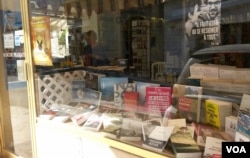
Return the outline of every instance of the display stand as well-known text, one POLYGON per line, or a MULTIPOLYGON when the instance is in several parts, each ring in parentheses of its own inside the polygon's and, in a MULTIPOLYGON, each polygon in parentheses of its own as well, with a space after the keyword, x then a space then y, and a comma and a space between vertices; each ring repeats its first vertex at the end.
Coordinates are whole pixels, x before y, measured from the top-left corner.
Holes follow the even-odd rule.
MULTIPOLYGON (((74 124, 72 122, 64 123, 53 122, 52 120, 48 120, 37 117, 37 121, 38 143, 39 154, 46 154, 42 151, 49 151, 56 155, 61 155, 65 153, 64 155, 70 154, 76 157, 85 157, 84 155, 88 155, 86 157, 92 157, 96 154, 96 144, 103 147, 101 149, 103 151, 106 147, 105 152, 108 152, 110 150, 115 151, 119 151, 119 157, 134 157, 159 158, 174 157, 171 149, 167 149, 162 152, 156 152, 146 149, 141 146, 142 142, 128 142, 122 141, 118 139, 113 139, 103 136, 100 132, 96 132, 85 130, 81 127, 74 124), (85 141, 88 141, 95 145, 86 145, 85 141)), ((69 101, 71 95, 69 89, 71 89, 71 81, 75 79, 80 79, 84 78, 85 72, 84 70, 74 70, 70 71, 61 71, 53 73, 38 75, 37 82, 38 87, 37 87, 39 98, 38 105, 43 107, 47 107, 54 102, 60 103, 64 103, 69 101), (50 99, 54 97, 54 100, 50 99)), ((43 108, 40 107, 42 111, 43 108)))

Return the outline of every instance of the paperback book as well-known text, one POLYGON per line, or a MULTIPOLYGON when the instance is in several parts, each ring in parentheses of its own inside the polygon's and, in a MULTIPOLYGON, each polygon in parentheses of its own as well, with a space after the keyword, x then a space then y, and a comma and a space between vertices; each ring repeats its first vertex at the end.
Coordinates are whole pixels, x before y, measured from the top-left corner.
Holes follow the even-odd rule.
POLYGON ((99 91, 100 89, 100 84, 99 86, 100 80, 100 78, 107 76, 105 74, 95 73, 87 71, 86 72, 86 73, 84 77, 86 83, 84 84, 86 84, 86 88, 88 88, 99 91))
POLYGON ((174 128, 175 127, 170 127, 158 126, 154 125, 149 122, 144 122, 142 125, 143 140, 142 145, 144 147, 155 151, 162 152, 166 147, 169 140, 171 134, 174 128))
POLYGON ((232 102, 228 102, 214 99, 206 99, 205 102, 206 118, 206 122, 211 125, 215 127, 220 130, 225 130, 225 118, 232 115, 232 102))
POLYGON ((92 114, 88 117, 88 118, 86 122, 84 123, 82 127, 84 128, 82 129, 85 129, 95 131, 99 131, 102 125, 102 114, 97 112, 92 114))
POLYGON ((240 108, 238 114, 238 120, 237 127, 237 131, 247 136, 248 137, 250 137, 250 127, 249 129, 250 123, 250 110, 249 112, 250 107, 249 102, 250 104, 250 95, 246 94, 243 94, 242 99, 240 104, 240 108))
POLYGON ((136 88, 135 83, 118 83, 120 84, 115 84, 114 87, 114 105, 118 106, 118 107, 122 108, 124 104, 124 93, 129 92, 135 92, 136 90, 136 88))
POLYGON ((112 138, 117 138, 120 132, 121 127, 122 123, 122 114, 120 113, 103 113, 102 115, 103 127, 102 134, 105 136, 112 138))
POLYGON ((153 87, 149 86, 151 87, 146 87, 146 109, 147 107, 149 112, 154 112, 158 113, 160 110, 160 113, 164 114, 166 109, 170 106, 171 106, 172 96, 172 88, 170 87, 153 87))
POLYGON ((135 82, 136 84, 136 90, 139 94, 139 106, 144 106, 146 101, 146 87, 151 86, 159 86, 161 85, 156 83, 144 82, 137 81, 135 82))
POLYGON ((77 100, 75 101, 79 100, 82 100, 84 96, 84 91, 83 93, 85 86, 86 88, 85 81, 83 80, 72 80, 71 84, 72 88, 71 87, 72 95, 72 100, 77 100))
POLYGON ((128 92, 124 92, 123 99, 123 110, 133 111, 137 111, 138 106, 139 94, 138 92, 130 92, 126 91, 128 92))
POLYGON ((114 101, 114 88, 115 84, 128 83, 128 78, 126 77, 104 77, 100 78, 100 90, 102 93, 102 100, 110 101, 114 101))
POLYGON ((122 123, 120 131, 119 137, 121 140, 130 141, 141 141, 142 133, 142 128, 141 130, 142 125, 142 121, 137 119, 129 118, 123 118, 122 121, 122 123))
POLYGON ((178 109, 178 113, 181 118, 185 118, 188 123, 197 122, 201 121, 200 120, 200 113, 201 103, 202 87, 196 86, 190 86, 186 85, 174 84, 173 89, 173 105, 177 107, 178 109))
POLYGON ((177 158, 199 158, 202 156, 202 152, 194 139, 189 131, 187 127, 175 127, 175 128, 170 137, 171 146, 176 157, 177 158))

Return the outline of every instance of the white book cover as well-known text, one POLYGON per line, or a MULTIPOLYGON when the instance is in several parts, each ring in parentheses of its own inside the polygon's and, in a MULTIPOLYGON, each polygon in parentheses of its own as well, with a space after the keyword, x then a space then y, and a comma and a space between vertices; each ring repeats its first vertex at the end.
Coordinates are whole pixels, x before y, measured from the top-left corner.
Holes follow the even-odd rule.
POLYGON ((136 87, 135 83, 117 83, 119 84, 115 84, 114 87, 114 104, 119 107, 122 107, 124 103, 123 100, 124 102, 123 96, 124 92, 131 92, 136 91, 136 87))
POLYGON ((235 136, 237 125, 238 118, 235 116, 227 116, 225 119, 225 132, 229 134, 232 138, 235 138, 235 136))
POLYGON ((206 137, 206 141, 204 153, 203 155, 206 157, 213 157, 213 155, 222 155, 222 142, 224 142, 224 140, 212 137, 206 137))
POLYGON ((186 119, 181 119, 183 118, 179 119, 168 119, 167 122, 167 126, 173 126, 186 127, 186 119))
POLYGON ((235 142, 250 142, 250 137, 248 137, 245 135, 237 131, 236 130, 235 137, 235 142))
POLYGON ((83 128, 86 129, 90 130, 97 131, 101 128, 102 124, 102 114, 100 113, 95 113, 91 114, 87 120, 83 125, 83 128))

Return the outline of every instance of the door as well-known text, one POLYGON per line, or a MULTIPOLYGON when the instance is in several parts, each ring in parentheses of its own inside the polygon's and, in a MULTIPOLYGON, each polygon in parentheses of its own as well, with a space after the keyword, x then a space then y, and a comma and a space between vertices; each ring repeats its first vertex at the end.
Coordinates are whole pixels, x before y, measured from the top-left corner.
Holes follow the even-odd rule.
POLYGON ((22 25, 21 10, 20 1, 12 0, 4 1, 6 0, 0 0, 0 6, 1 12, 0 21, 3 27, 1 27, 0 32, 2 38, 0 38, 0 64, 1 62, 0 69, 0 117, 1 123, 0 130, 0 141, 1 150, 0 157, 8 158, 9 157, 19 157, 32 158, 31 134, 30 113, 28 101, 28 95, 26 77, 26 73, 24 64, 25 62, 23 35, 22 25))

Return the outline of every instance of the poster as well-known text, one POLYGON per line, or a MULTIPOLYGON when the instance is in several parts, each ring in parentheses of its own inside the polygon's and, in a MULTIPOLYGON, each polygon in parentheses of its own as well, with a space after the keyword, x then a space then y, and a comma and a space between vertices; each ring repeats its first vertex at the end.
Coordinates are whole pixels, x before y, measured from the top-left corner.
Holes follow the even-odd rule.
POLYGON ((14 37, 13 33, 6 33, 2 36, 4 36, 4 48, 7 49, 14 49, 14 37))
POLYGON ((186 3, 185 3, 187 11, 185 26, 185 34, 189 43, 190 48, 191 46, 196 47, 193 45, 202 45, 201 47, 220 45, 221 43, 220 30, 221 8, 221 0, 202 0, 194 1, 186 0, 186 3), (190 43, 195 37, 195 43, 190 43), (200 41, 200 43, 198 42, 196 41, 200 41))
POLYGON ((35 64, 35 65, 46 66, 52 66, 52 56, 51 47, 50 28, 50 17, 48 16, 42 16, 40 17, 36 17, 32 18, 31 25, 32 44, 32 51, 35 64))

